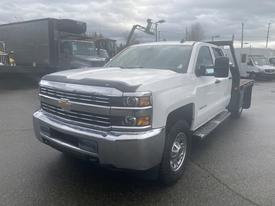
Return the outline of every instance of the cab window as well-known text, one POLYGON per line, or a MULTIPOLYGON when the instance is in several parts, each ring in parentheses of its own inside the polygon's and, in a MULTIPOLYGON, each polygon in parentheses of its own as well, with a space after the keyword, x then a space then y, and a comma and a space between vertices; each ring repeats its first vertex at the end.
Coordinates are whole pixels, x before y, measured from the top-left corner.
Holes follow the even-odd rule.
POLYGON ((222 57, 224 56, 223 51, 219 48, 212 48, 215 58, 222 57))
POLYGON ((253 62, 251 58, 249 58, 247 65, 249 66, 253 66, 253 62))
POLYGON ((205 74, 209 76, 215 75, 214 74, 214 66, 213 61, 209 47, 205 46, 204 46, 200 48, 197 60, 196 66, 196 70, 199 70, 203 65, 206 69, 205 74))

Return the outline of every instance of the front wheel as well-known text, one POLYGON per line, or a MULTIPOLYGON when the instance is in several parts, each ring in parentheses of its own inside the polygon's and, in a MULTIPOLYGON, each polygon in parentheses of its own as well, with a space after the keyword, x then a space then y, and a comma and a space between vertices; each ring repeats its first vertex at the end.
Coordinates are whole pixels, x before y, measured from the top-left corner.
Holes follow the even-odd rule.
POLYGON ((171 184, 177 181, 182 175, 189 158, 190 149, 191 145, 190 138, 188 134, 188 125, 184 120, 183 122, 182 120, 177 122, 169 128, 167 128, 166 140, 165 145, 163 157, 160 167, 160 180, 165 184, 171 184))
POLYGON ((249 73, 249 79, 255 80, 256 78, 256 74, 254 72, 250 72, 252 73, 249 73))

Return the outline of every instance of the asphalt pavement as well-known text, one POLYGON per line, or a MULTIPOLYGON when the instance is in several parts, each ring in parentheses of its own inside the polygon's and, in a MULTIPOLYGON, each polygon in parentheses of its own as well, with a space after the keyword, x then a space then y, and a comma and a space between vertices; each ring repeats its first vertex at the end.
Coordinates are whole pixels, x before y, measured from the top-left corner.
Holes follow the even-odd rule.
POLYGON ((254 87, 252 108, 243 112, 243 116, 239 120, 229 119, 202 142, 194 144, 192 148, 191 161, 184 175, 177 184, 169 187, 163 187, 156 182, 142 179, 136 174, 107 170, 92 165, 88 162, 70 158, 55 150, 37 141, 34 136, 32 125, 32 113, 39 108, 38 93, 36 83, 28 78, 21 78, 0 77, 0 205, 10 206, 17 205, 23 206, 28 205, 109 205, 166 205, 191 205, 216 206, 238 205, 242 206, 255 205, 264 205, 268 206, 275 205, 275 92, 275 82, 258 82, 254 87))

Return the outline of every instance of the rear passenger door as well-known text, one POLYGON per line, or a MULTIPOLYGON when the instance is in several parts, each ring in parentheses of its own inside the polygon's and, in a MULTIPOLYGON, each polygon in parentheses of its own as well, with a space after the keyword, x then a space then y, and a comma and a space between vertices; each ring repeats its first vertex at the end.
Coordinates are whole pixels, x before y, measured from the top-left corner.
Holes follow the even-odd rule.
MULTIPOLYGON (((218 94, 217 100, 221 102, 217 103, 221 110, 224 110, 228 105, 230 101, 231 96, 232 82, 232 78, 230 70, 229 73, 228 77, 222 78, 216 78, 216 84, 217 96, 218 94)), ((220 48, 216 47, 212 47, 212 51, 213 53, 214 59, 224 56, 224 54, 222 50, 220 48)))

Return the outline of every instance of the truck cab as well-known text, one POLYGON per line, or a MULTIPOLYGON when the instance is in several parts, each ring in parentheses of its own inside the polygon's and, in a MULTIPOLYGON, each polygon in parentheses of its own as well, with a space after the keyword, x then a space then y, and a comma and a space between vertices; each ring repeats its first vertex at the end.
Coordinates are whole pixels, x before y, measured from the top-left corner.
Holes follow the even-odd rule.
POLYGON ((95 42, 91 41, 79 40, 72 40, 64 39, 66 40, 61 40, 60 45, 60 65, 70 65, 72 69, 73 68, 90 67, 92 66, 97 67, 103 66, 106 62, 108 58, 108 56, 104 55, 101 54, 105 51, 100 52, 96 47, 95 42))
POLYGON ((161 43, 150 43, 131 46, 122 51, 106 64, 104 68, 92 69, 79 69, 60 72, 44 76, 40 83, 40 93, 41 107, 33 116, 35 133, 38 140, 59 150, 81 156, 98 163, 122 169, 129 169, 142 171, 157 168, 162 182, 169 184, 178 180, 183 173, 189 157, 192 139, 197 138, 203 139, 229 116, 240 117, 242 110, 250 108, 253 81, 241 81, 237 62, 232 42, 163 42, 161 43), (235 66, 229 64, 229 59, 224 54, 220 46, 225 45, 230 46, 235 66))

